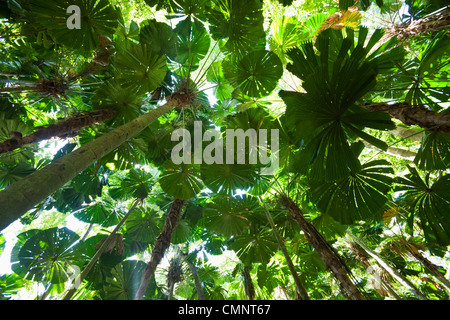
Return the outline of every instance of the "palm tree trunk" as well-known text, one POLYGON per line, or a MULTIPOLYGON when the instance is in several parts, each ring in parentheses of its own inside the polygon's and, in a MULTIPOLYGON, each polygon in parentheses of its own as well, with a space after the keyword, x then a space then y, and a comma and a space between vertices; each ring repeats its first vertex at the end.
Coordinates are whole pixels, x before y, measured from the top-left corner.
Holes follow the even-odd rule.
POLYGON ((320 234, 312 224, 305 219, 301 210, 292 199, 285 195, 281 195, 281 203, 287 208, 291 215, 291 216, 298 224, 303 231, 308 241, 316 251, 321 259, 339 282, 341 286, 343 295, 348 299, 353 300, 365 300, 365 298, 350 279, 348 275, 350 272, 348 268, 335 251, 320 234))
MULTIPOLYGON (((130 208, 127 213, 103 242, 90 261, 83 271, 75 281, 75 283, 81 283, 85 278, 98 260, 108 247, 110 243, 115 237, 116 234, 125 222, 126 220, 136 207, 141 200, 140 199, 136 199, 130 208)), ((64 296, 63 300, 70 300, 78 288, 74 287, 69 289, 65 296, 64 296)))
POLYGON ((255 291, 252 279, 250 274, 251 266, 246 265, 244 268, 243 272, 242 272, 244 280, 244 287, 245 293, 249 299, 250 300, 254 300, 255 298, 255 291))
POLYGON ((76 132, 84 127, 93 125, 99 123, 112 117, 115 112, 114 110, 102 109, 83 113, 60 121, 55 124, 51 124, 45 127, 37 127, 35 132, 22 138, 21 133, 15 132, 13 138, 0 143, 0 154, 12 151, 24 145, 38 142, 55 137, 61 137, 72 134, 76 132))
MULTIPOLYGON (((375 287, 375 289, 380 295, 385 296, 385 291, 396 300, 400 300, 400 298, 393 288, 392 284, 383 276, 381 276, 378 272, 374 277, 372 273, 370 273, 373 277, 380 287, 375 287)), ((351 250, 366 270, 374 270, 374 266, 369 262, 369 256, 365 250, 360 246, 356 243, 351 241, 348 241, 351 250)), ((379 268, 383 270, 383 268, 379 268)))
POLYGON ((134 300, 141 300, 143 297, 148 286, 149 282, 155 271, 157 266, 158 266, 171 242, 173 232, 179 221, 181 214, 185 201, 179 199, 175 199, 170 207, 169 212, 164 225, 160 234, 156 240, 152 251, 150 260, 143 272, 140 285, 137 291, 134 300))
POLYGON ((426 297, 407 279, 393 268, 373 251, 365 245, 365 243, 358 238, 349 231, 348 230, 348 235, 351 241, 355 242, 359 245, 373 258, 390 274, 400 283, 407 288, 418 298, 422 300, 426 300, 426 297))
POLYGON ((412 107, 409 102, 402 102, 393 104, 379 103, 371 104, 364 106, 371 111, 375 111, 386 112, 393 117, 401 121, 406 125, 417 125, 425 129, 436 131, 450 132, 450 114, 438 113, 421 106, 412 107))
POLYGON ((132 138, 138 134, 152 122, 175 107, 187 105, 182 96, 179 95, 174 98, 168 99, 167 103, 117 128, 82 146, 76 150, 54 161, 42 169, 33 173, 9 186, 0 192, 0 231, 31 209, 37 204, 45 199, 84 170, 93 163, 109 153, 118 147, 127 140, 132 138))
POLYGON ((204 293, 203 286, 202 288, 202 283, 198 274, 197 269, 194 263, 191 262, 186 259, 187 254, 183 254, 185 258, 185 260, 191 272, 194 279, 197 295, 198 300, 206 300, 204 293))
POLYGON ((379 149, 371 144, 364 140, 361 140, 368 149, 378 150, 387 154, 404 159, 410 161, 414 161, 415 158, 417 154, 416 152, 394 147, 390 147, 386 150, 379 149))
POLYGON ((423 138, 424 134, 424 131, 420 131, 407 128, 399 127, 394 128, 396 129, 390 130, 387 132, 390 133, 396 136, 413 141, 416 141, 421 142, 423 138))
POLYGON ((266 216, 268 220, 276 239, 277 239, 278 245, 284 256, 290 271, 294 279, 297 291, 300 294, 301 300, 310 300, 306 289, 301 281, 286 247, 282 238, 277 230, 274 222, 264 202, 259 198, 260 202, 262 203, 266 213, 266 216))
POLYGON ((450 10, 444 10, 420 19, 397 25, 395 25, 386 33, 391 36, 391 37, 397 35, 399 39, 412 37, 413 36, 429 32, 437 32, 448 29, 450 26, 450 10))
POLYGON ((415 246, 404 241, 404 243, 406 247, 413 257, 423 264, 428 270, 432 272, 439 281, 449 290, 450 290, 450 281, 444 277, 446 276, 440 272, 437 266, 425 257, 419 251, 415 246))

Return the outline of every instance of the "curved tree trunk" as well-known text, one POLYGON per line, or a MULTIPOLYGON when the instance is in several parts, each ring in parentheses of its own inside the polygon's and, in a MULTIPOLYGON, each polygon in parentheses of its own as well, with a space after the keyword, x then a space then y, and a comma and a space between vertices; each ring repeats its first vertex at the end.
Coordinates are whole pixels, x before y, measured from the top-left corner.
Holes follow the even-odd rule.
POLYGON ((115 129, 84 145, 72 152, 54 161, 42 169, 33 173, 9 186, 0 192, 0 231, 31 209, 37 204, 45 199, 84 170, 93 163, 109 153, 118 147, 127 140, 132 138, 138 134, 148 126, 152 122, 175 107, 179 107, 187 105, 186 98, 181 95, 177 95, 172 98, 168 99, 167 103, 115 129))
POLYGON ((349 271, 348 269, 332 247, 328 243, 310 222, 305 219, 301 210, 292 199, 285 195, 281 195, 281 203, 287 208, 290 213, 292 218, 295 220, 303 231, 309 243, 311 244, 327 267, 333 274, 337 280, 339 280, 343 295, 350 300, 365 300, 365 298, 350 279, 348 275, 349 271))
POLYGON ((422 300, 426 300, 426 297, 407 279, 393 268, 373 251, 366 246, 364 242, 350 232, 348 232, 348 235, 351 240, 355 242, 359 245, 374 259, 390 274, 400 283, 407 288, 418 298, 422 300))
POLYGON ((115 114, 115 110, 104 109, 87 112, 59 121, 55 124, 51 124, 47 126, 37 127, 35 132, 23 138, 21 133, 15 131, 12 138, 0 143, 0 154, 12 151, 23 146, 24 145, 38 142, 55 137, 62 137, 72 135, 84 127, 94 125, 110 118, 115 114))
MULTIPOLYGON (((378 271, 376 271, 373 265, 369 261, 370 256, 365 251, 361 246, 354 242, 348 241, 350 249, 358 260, 368 272, 376 283, 374 288, 379 294, 383 296, 387 296, 386 292, 392 297, 397 300, 401 299, 398 294, 394 290, 392 285, 385 277, 380 275, 378 271), (375 271, 377 273, 374 275, 371 271, 375 271)), ((383 270, 383 268, 378 268, 383 270)))
POLYGON ((301 300, 310 300, 306 289, 301 281, 286 247, 282 238, 278 232, 276 228, 275 224, 270 214, 261 198, 259 198, 260 202, 262 203, 266 213, 266 216, 268 220, 276 239, 277 239, 278 245, 284 256, 290 271, 294 279, 295 284, 296 288, 296 292, 298 292, 301 300))
POLYGON ((179 199, 175 199, 172 204, 170 208, 164 225, 160 234, 156 240, 152 251, 150 260, 143 272, 140 285, 137 291, 134 300, 141 300, 143 297, 148 286, 149 282, 151 278, 154 274, 156 268, 162 259, 167 249, 170 245, 174 229, 177 225, 180 218, 181 214, 185 201, 179 199))
POLYGON ((393 117, 401 121, 406 125, 417 125, 425 129, 436 131, 450 132, 450 114, 438 113, 421 106, 412 107, 409 102, 394 103, 396 104, 379 103, 369 104, 364 107, 371 111, 375 111, 386 112, 393 117))
POLYGON ((425 257, 419 251, 414 245, 407 242, 407 241, 403 241, 406 247, 412 256, 425 266, 428 270, 432 272, 437 279, 450 291, 450 281, 446 278, 444 274, 441 273, 436 265, 425 257))

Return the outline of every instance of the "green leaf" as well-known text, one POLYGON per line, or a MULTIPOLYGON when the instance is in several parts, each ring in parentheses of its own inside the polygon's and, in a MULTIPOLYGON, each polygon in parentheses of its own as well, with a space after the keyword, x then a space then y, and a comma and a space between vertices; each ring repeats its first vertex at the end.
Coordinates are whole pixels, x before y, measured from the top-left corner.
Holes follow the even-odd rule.
POLYGON ((108 227, 113 226, 118 224, 125 214, 123 208, 117 206, 117 204, 111 201, 100 200, 102 201, 95 202, 75 212, 74 215, 77 219, 87 223, 93 223, 101 225, 104 227, 108 227))
POLYGON ((190 16, 178 23, 174 31, 176 36, 177 50, 177 54, 174 60, 180 63, 186 70, 195 71, 198 67, 200 61, 205 58, 210 46, 211 41, 208 33, 204 25, 197 20, 191 21, 190 16))
POLYGON ((149 49, 154 53, 160 55, 165 55, 172 59, 177 55, 177 40, 172 28, 168 24, 154 20, 146 20, 141 23, 141 27, 139 35, 139 40, 141 44, 146 44, 149 49))
POLYGON ((246 189, 253 186, 255 180, 256 174, 255 168, 251 165, 247 164, 213 164, 209 165, 203 164, 201 168, 201 176, 206 186, 213 191, 228 194, 236 193, 240 189, 246 189))
POLYGON ((224 49, 231 53, 242 54, 251 49, 254 49, 256 45, 264 39, 264 29, 263 24, 264 20, 262 8, 262 2, 258 0, 243 1, 237 0, 215 0, 211 2, 207 12, 207 16, 210 27, 210 31, 213 38, 218 41, 225 39, 224 49))
POLYGON ((50 0, 46 1, 40 0, 20 0, 16 1, 26 10, 26 15, 30 20, 34 22, 33 27, 37 29, 41 29, 45 28, 57 42, 63 44, 73 50, 86 54, 91 52, 100 46, 100 37, 112 37, 121 17, 120 12, 107 0, 75 0, 68 2, 64 0, 50 0), (80 7, 80 29, 68 29, 67 22, 70 15, 66 12, 70 4, 80 7))
POLYGON ((25 277, 30 280, 39 281, 47 281, 53 284, 57 284, 62 283, 68 280, 70 273, 68 269, 68 265, 76 265, 80 263, 82 253, 79 248, 75 243, 79 240, 79 236, 74 232, 64 227, 65 228, 54 228, 38 231, 30 238, 25 242, 18 253, 11 262, 15 265, 13 270, 20 275, 25 277))
POLYGON ((411 220, 415 217, 420 220, 420 225, 423 230, 426 240, 431 244, 438 244, 446 246, 450 243, 450 197, 448 191, 450 187, 450 175, 442 175, 432 183, 429 180, 429 173, 423 180, 420 176, 418 172, 415 168, 409 166, 410 174, 403 178, 397 178, 398 185, 395 190, 404 192, 400 199, 400 203, 404 205, 407 209, 408 215, 411 220))
POLYGON ((159 180, 160 185, 164 192, 177 199, 186 200, 193 198, 203 189, 203 184, 201 179, 199 170, 193 165, 184 164, 176 165, 169 160, 166 164, 166 168, 167 170, 162 173, 159 180))
POLYGON ((283 73, 283 69, 281 61, 274 53, 264 50, 259 50, 257 51, 253 51, 246 55, 236 63, 232 63, 228 61, 224 62, 223 67, 225 78, 235 87, 240 87, 243 93, 251 97, 259 98, 269 95, 276 87, 283 73))
POLYGON ((251 211, 258 208, 258 202, 252 198, 248 198, 217 196, 212 201, 207 203, 204 210, 205 227, 209 230, 225 236, 237 235, 242 233, 245 229, 249 227, 250 223, 249 219, 251 211))
POLYGON ((109 190, 109 194, 115 199, 126 199, 130 197, 130 196, 137 199, 143 199, 147 198, 156 182, 158 172, 157 170, 147 171, 143 169, 130 169, 126 176, 120 178, 120 185, 115 185, 113 184, 109 190))
POLYGON ((438 131, 431 132, 427 131, 424 135, 421 146, 414 160, 419 169, 426 170, 446 170, 450 165, 450 133, 438 131))
POLYGON ((118 69, 117 80, 123 87, 138 94, 142 94, 146 92, 151 92, 160 86, 165 77, 167 71, 166 58, 154 52, 145 44, 138 44, 117 54, 114 62, 117 69, 118 69))
POLYGON ((344 224, 352 224, 358 221, 377 220, 381 218, 381 214, 388 199, 386 195, 390 188, 393 181, 389 174, 394 173, 388 162, 384 160, 376 160, 364 164, 358 172, 352 173, 346 177, 332 182, 315 181, 311 181, 311 192, 312 198, 321 212, 329 215, 337 221, 344 224))
POLYGON ((268 230, 258 230, 256 233, 241 235, 234 238, 230 246, 236 253, 241 261, 245 264, 251 265, 253 263, 268 263, 268 262, 278 249, 278 244, 276 240, 273 235, 272 231, 268 230))
MULTIPOLYGON (((103 294, 102 295, 105 300, 133 300, 136 293, 140 285, 143 271, 147 265, 143 261, 133 260, 128 260, 121 263, 117 264, 111 272, 112 276, 107 279, 107 284, 103 290, 103 294)), ((145 294, 143 298, 148 299, 154 296, 157 285, 154 277, 151 278, 145 294)))

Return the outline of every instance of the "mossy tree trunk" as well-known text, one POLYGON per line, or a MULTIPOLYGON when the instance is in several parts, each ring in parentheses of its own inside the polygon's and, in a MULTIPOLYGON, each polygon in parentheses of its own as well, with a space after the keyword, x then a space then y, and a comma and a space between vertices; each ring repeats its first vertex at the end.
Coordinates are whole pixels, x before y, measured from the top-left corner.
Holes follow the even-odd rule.
POLYGON ((187 101, 183 101, 183 97, 168 99, 167 103, 103 135, 91 142, 84 145, 72 152, 54 161, 45 167, 14 183, 0 192, 0 230, 2 230, 40 202, 44 200, 54 192, 60 188, 92 164, 118 147, 127 140, 133 138, 155 120, 175 107, 185 106, 187 101))
POLYGON ((0 154, 12 151, 27 144, 35 143, 52 138, 57 137, 63 138, 66 136, 76 135, 79 130, 85 127, 97 124, 112 117, 115 113, 115 110, 105 109, 101 109, 82 113, 57 122, 57 123, 46 126, 37 127, 35 132, 23 138, 21 133, 15 132, 12 138, 0 143, 0 154))

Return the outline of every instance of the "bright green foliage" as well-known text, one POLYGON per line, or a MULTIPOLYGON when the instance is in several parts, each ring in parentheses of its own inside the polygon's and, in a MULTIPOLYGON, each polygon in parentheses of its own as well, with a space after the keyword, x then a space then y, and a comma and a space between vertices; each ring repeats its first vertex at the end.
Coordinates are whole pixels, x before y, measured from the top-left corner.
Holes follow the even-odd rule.
POLYGON ((449 14, 446 1, 386 0, 297 1, 285 0, 72 0, 10 0, 0 3, 0 145, 19 144, 14 151, 0 153, 0 215, 1 226, 11 223, 0 235, 0 264, 12 270, 0 276, 0 299, 59 299, 134 300, 150 257, 161 256, 142 298, 156 300, 181 299, 248 299, 252 286, 256 300, 296 299, 299 280, 311 300, 346 300, 341 279, 336 280, 329 261, 342 266, 342 270, 366 299, 449 299, 442 276, 447 271, 450 236, 449 132, 442 124, 425 130, 412 120, 406 124, 393 112, 371 111, 370 105, 407 102, 428 112, 429 122, 449 115, 449 30, 433 31, 434 20, 427 22, 428 31, 398 40, 398 31, 438 10, 443 17, 449 14), (194 137, 199 120, 203 134, 213 128, 218 135, 200 142, 204 151, 212 151, 211 141, 223 138, 222 156, 211 153, 224 163, 195 163, 198 149, 184 150, 192 163, 173 164, 172 149, 181 142, 171 136, 178 128, 194 137), (21 145, 21 138, 68 117, 103 108, 115 111, 107 121, 87 121, 86 127, 37 143, 21 145), (251 151, 248 136, 242 149, 234 148, 233 163, 227 163, 229 130, 254 130, 258 135, 267 129, 267 146, 259 141, 251 151), (253 154, 273 156, 280 167, 270 175, 262 175, 266 163, 248 163, 253 154), (68 4, 81 8, 81 29, 67 28, 68 4), (380 274, 382 289, 373 280, 376 259, 395 269, 395 274, 380 274), (183 274, 170 289, 168 283, 170 261, 176 261, 183 274), (91 267, 72 296, 68 290, 76 274, 91 267), (378 257, 367 258, 352 242, 356 238, 378 257), (430 261, 412 259, 412 247, 430 261), (51 191, 42 199, 33 196, 46 186, 51 191), (412 140, 408 131, 424 134, 421 141, 412 140), (35 180, 40 173, 58 185, 35 180), (399 250, 394 245, 402 239, 410 242, 399 250), (279 140, 271 142, 272 130, 278 130, 279 140), (401 159, 402 151, 407 151, 408 159, 401 159))

